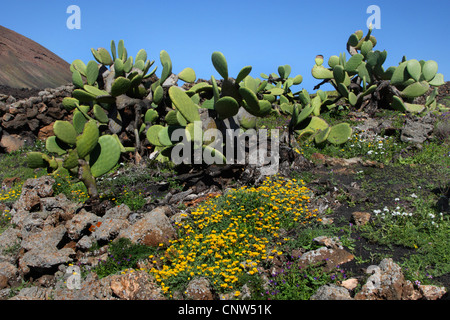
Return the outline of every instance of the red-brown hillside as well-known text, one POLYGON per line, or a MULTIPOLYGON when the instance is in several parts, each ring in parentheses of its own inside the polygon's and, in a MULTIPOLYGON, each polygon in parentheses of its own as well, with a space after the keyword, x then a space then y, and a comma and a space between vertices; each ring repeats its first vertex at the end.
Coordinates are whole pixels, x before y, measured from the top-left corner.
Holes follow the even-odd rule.
POLYGON ((14 88, 36 88, 40 89, 49 88, 54 88, 71 82, 71 74, 68 63, 55 54, 34 41, 0 25, 0 85, 8 86, 14 88))

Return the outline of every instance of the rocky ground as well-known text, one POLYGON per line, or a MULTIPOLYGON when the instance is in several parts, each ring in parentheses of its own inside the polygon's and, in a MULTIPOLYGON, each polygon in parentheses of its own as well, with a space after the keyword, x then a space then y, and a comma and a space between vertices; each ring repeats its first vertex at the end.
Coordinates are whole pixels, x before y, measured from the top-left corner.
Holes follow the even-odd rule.
MULTIPOLYGON (((0 257, 0 298, 17 300, 27 299, 86 300, 162 300, 166 299, 153 277, 145 269, 149 262, 142 261, 142 270, 111 275, 101 279, 94 273, 90 273, 82 281, 79 289, 74 290, 66 283, 71 280, 70 265, 93 267, 108 256, 107 245, 95 251, 88 250, 96 241, 105 244, 123 237, 129 238, 132 242, 155 246, 162 242, 167 244, 170 239, 176 239, 176 233, 172 223, 181 219, 182 211, 174 210, 174 204, 183 201, 193 201, 211 193, 211 189, 197 195, 191 191, 167 196, 151 210, 147 212, 132 212, 125 204, 105 210, 102 214, 95 214, 82 204, 70 202, 64 195, 53 195, 53 179, 47 176, 37 179, 30 179, 24 184, 21 198, 16 201, 11 209, 13 228, 8 229, 0 235, 0 242, 4 248, 17 246, 13 252, 4 252, 0 257), (11 298, 11 290, 25 280, 33 284, 20 290, 11 298)), ((311 299, 324 300, 393 300, 442 299, 448 290, 444 287, 425 285, 414 285, 404 278, 401 268, 391 259, 383 259, 379 265, 358 265, 359 270, 354 270, 355 277, 342 282, 341 286, 327 285, 321 287, 311 299), (355 296, 350 294, 359 281, 365 281, 361 289, 355 296)), ((293 250, 291 254, 301 255, 300 261, 304 266, 326 260, 324 268, 330 270, 338 266, 349 271, 352 267, 354 256, 345 249, 337 238, 316 237, 315 241, 322 246, 315 250, 293 250)), ((188 284, 185 293, 179 293, 179 298, 201 300, 220 298, 213 292, 207 278, 195 278, 188 284)), ((368 218, 365 214, 353 211, 348 220, 357 224, 366 223, 368 218)), ((271 273, 280 272, 276 260, 271 269, 260 271, 263 278, 267 280, 271 273)), ((345 175, 345 171, 354 169, 345 165, 335 167, 345 175)), ((348 214, 348 209, 337 209, 336 215, 348 214)), ((312 204, 324 210, 324 202, 312 204)))

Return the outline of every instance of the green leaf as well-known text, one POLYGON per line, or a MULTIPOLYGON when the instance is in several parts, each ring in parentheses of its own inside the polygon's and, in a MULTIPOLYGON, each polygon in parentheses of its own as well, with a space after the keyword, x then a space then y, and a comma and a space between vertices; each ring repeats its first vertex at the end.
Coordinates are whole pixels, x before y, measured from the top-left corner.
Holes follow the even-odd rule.
POLYGON ((145 62, 147 59, 147 53, 144 49, 140 49, 136 55, 135 60, 138 61, 140 60, 141 61, 145 62))

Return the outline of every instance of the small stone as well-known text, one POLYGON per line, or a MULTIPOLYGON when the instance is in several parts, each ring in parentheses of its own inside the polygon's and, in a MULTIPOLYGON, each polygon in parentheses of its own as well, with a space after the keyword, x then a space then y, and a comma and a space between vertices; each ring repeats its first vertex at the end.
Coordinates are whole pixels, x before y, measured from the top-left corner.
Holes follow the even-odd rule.
POLYGON ((331 285, 324 285, 319 288, 316 292, 315 294, 310 297, 310 300, 353 300, 350 295, 348 290, 346 288, 338 286, 334 284, 329 284, 331 285))
POLYGON ((370 213, 364 212, 353 212, 352 215, 352 219, 354 223, 358 226, 362 226, 366 224, 370 221, 371 215, 370 213))
POLYGON ((198 278, 190 281, 186 289, 186 290, 185 294, 187 299, 196 300, 212 300, 214 299, 213 294, 210 287, 210 283, 208 279, 204 278, 198 278))
POLYGON ((419 289, 423 296, 425 300, 436 300, 441 298, 446 292, 446 288, 444 287, 440 287, 432 285, 418 285, 419 289))
POLYGON ((348 279, 344 281, 342 281, 341 286, 349 290, 352 290, 356 288, 358 284, 358 280, 354 278, 350 279, 348 279))

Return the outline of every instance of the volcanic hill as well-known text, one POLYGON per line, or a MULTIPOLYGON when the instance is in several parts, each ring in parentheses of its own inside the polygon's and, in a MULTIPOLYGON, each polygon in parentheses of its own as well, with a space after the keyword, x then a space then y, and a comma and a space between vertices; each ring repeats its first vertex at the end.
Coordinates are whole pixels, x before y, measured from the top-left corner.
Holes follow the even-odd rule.
POLYGON ((0 85, 15 88, 36 88, 40 89, 53 88, 70 83, 72 78, 68 63, 55 54, 34 41, 7 28, 0 25, 0 85))

